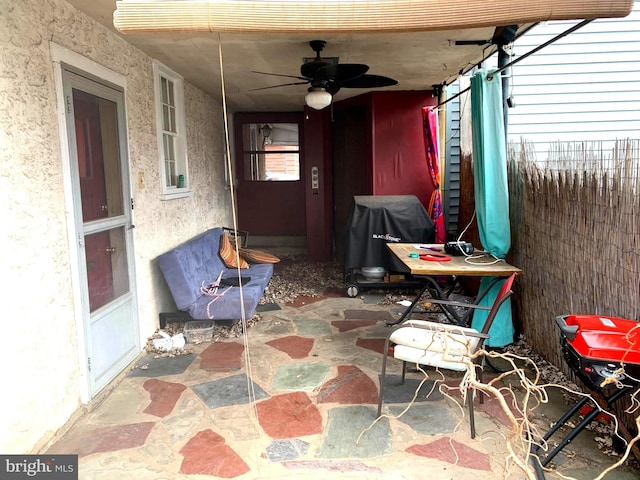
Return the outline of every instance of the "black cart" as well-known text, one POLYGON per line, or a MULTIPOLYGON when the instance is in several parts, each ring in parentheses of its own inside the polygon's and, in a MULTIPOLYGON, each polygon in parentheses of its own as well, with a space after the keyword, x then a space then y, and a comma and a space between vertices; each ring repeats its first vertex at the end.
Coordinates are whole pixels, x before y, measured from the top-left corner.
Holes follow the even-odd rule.
POLYGON ((363 288, 413 288, 419 286, 420 282, 412 278, 407 269, 389 250, 385 245, 390 242, 407 243, 414 242, 418 244, 434 242, 435 232, 434 224, 424 207, 415 195, 384 195, 380 196, 354 196, 347 218, 344 232, 344 270, 348 297, 356 297, 363 288), (387 273, 384 277, 373 279, 364 276, 361 270, 380 266, 387 273))

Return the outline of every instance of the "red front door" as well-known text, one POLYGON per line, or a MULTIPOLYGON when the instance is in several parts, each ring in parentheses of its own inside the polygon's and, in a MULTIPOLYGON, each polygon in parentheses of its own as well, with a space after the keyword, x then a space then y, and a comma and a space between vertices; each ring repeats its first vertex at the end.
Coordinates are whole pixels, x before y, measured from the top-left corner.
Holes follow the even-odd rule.
POLYGON ((302 114, 296 113, 287 114, 275 113, 271 114, 236 114, 234 120, 236 148, 238 226, 252 235, 297 235, 304 236, 306 232, 306 221, 304 163, 301 138, 302 126, 302 114))

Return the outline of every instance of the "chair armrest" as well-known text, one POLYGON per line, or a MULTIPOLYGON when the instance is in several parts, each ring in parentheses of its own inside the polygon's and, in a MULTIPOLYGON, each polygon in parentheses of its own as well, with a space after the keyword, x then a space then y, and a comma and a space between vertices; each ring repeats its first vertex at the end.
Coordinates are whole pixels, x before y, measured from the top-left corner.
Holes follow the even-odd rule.
POLYGON ((468 333, 465 335, 472 337, 486 339, 488 339, 490 336, 487 334, 479 332, 475 333, 468 333))
POLYGON ((470 337, 487 339, 490 336, 468 327, 462 327, 457 325, 436 323, 431 321, 417 320, 410 319, 410 320, 403 322, 400 326, 400 328, 416 328, 426 330, 437 331, 450 334, 461 335, 470 337))
POLYGON ((483 310, 489 310, 492 308, 489 306, 485 306, 474 304, 446 300, 434 299, 429 299, 424 303, 444 304, 442 305, 455 306, 483 310))

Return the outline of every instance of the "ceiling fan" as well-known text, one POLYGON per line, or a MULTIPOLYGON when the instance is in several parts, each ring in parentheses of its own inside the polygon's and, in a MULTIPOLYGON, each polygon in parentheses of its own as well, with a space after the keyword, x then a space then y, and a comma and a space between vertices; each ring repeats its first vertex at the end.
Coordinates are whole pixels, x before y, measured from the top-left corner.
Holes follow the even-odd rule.
POLYGON ((333 96, 342 88, 377 88, 395 85, 399 82, 391 78, 377 75, 366 74, 370 66, 363 64, 347 64, 335 63, 322 58, 320 53, 327 44, 322 40, 313 40, 308 43, 316 55, 314 59, 302 64, 300 68, 300 76, 254 71, 254 73, 297 79, 301 81, 259 88, 254 90, 262 90, 293 85, 310 84, 305 100, 307 105, 315 109, 319 110, 329 105, 333 96))

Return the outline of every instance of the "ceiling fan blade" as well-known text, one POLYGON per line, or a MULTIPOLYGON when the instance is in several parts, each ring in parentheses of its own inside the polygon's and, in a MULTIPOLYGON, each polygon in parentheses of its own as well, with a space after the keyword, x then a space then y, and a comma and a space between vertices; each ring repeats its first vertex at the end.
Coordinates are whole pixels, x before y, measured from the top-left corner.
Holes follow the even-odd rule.
POLYGON ((308 83, 309 79, 305 77, 296 76, 292 75, 279 74, 266 72, 256 71, 252 71, 252 73, 262 74, 266 75, 282 77, 299 79, 300 80, 306 80, 308 83))
POLYGON ((341 87, 348 88, 374 88, 390 86, 396 85, 399 83, 397 81, 391 78, 377 75, 366 74, 347 81, 341 83, 341 87))
POLYGON ((354 79, 363 75, 369 70, 369 66, 362 64, 329 64, 317 70, 316 74, 313 78, 325 79, 329 80, 330 79, 338 83, 342 83, 354 79))
POLYGON ((307 84, 309 83, 308 79, 307 81, 297 82, 288 83, 270 86, 253 89, 249 90, 250 91, 256 91, 269 89, 286 86, 299 85, 307 84))
POLYGON ((327 82, 325 89, 328 92, 332 95, 335 95, 340 90, 341 86, 331 81, 327 82))
POLYGON ((300 70, 302 76, 308 78, 314 78, 319 70, 327 66, 331 65, 331 63, 327 61, 320 59, 316 58, 315 60, 305 63, 301 65, 300 70))

